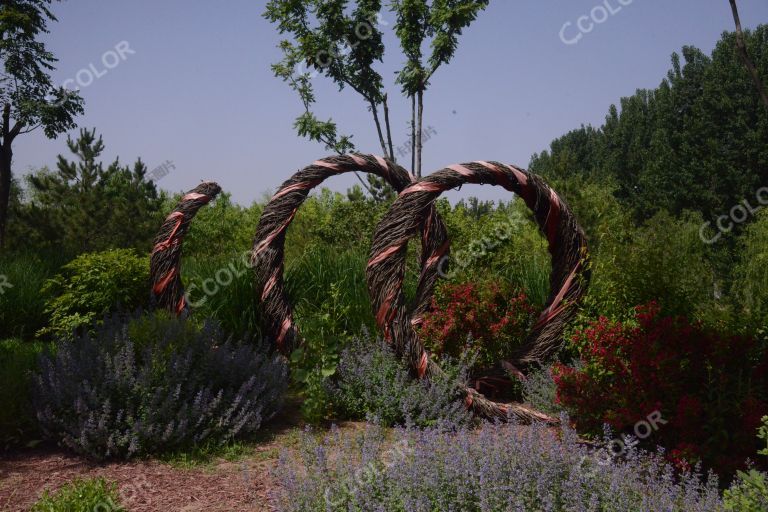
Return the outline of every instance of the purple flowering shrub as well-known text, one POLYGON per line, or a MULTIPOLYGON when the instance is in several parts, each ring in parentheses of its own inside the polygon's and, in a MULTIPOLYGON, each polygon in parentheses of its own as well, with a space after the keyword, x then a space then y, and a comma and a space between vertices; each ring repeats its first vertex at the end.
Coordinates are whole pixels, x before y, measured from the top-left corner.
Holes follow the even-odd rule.
POLYGON ((412 424, 419 427, 424 427, 447 421, 457 425, 466 425, 472 422, 472 415, 467 410, 461 398, 457 384, 467 382, 467 370, 464 362, 445 358, 441 364, 445 374, 434 377, 428 381, 415 379, 403 363, 383 340, 372 339, 365 329, 361 336, 355 338, 341 354, 336 377, 330 385, 330 395, 336 412, 347 419, 374 419, 378 423, 385 426, 412 424))
POLYGON ((530 426, 484 424, 480 430, 433 428, 422 430, 395 429, 394 435, 381 427, 370 426, 362 433, 351 435, 333 429, 323 440, 310 433, 304 435, 298 449, 284 452, 275 472, 280 483, 274 496, 277 509, 282 512, 327 511, 356 511, 417 512, 448 511, 466 512, 531 511, 643 511, 698 512, 723 510, 715 475, 704 480, 696 473, 677 474, 660 454, 650 454, 630 449, 624 459, 601 458, 595 450, 579 443, 576 433, 569 428, 559 431, 536 425, 530 426))
POLYGON ((75 451, 99 459, 117 457, 123 458, 171 450, 208 442, 222 442, 254 432, 277 412, 287 385, 287 366, 279 356, 270 354, 258 346, 226 339, 216 327, 208 324, 199 330, 180 320, 156 317, 127 322, 114 316, 93 334, 83 334, 77 339, 60 341, 54 352, 41 355, 38 372, 33 377, 33 401, 40 426, 46 436, 75 451))

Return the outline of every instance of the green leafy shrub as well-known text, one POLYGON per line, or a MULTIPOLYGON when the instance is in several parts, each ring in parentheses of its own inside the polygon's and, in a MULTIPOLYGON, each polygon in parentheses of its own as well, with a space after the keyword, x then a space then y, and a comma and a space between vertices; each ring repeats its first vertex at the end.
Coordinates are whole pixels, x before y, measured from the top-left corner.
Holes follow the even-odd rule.
POLYGON ((523 341, 535 316, 536 311, 525 294, 512 289, 510 285, 485 280, 479 283, 470 282, 457 284, 450 284, 440 287, 434 297, 431 311, 426 314, 419 330, 427 348, 436 355, 446 355, 456 358, 470 350, 477 350, 476 365, 480 368, 489 368, 510 357, 523 341))
POLYGON ((33 397, 37 418, 45 435, 71 449, 98 459, 157 453, 200 445, 207 442, 222 443, 254 432, 278 410, 287 382, 287 368, 281 357, 267 352, 255 343, 244 343, 225 338, 217 328, 207 323, 201 331, 189 329, 185 321, 160 317, 129 325, 116 316, 110 319, 93 334, 85 333, 75 340, 58 342, 56 354, 42 355, 38 373, 34 376, 33 397), (153 336, 142 340, 143 335, 153 336))
MULTIPOLYGON (((736 512, 763 512, 768 510, 768 474, 750 468, 749 472, 738 471, 735 479, 730 488, 724 491, 724 503, 726 510, 736 512)), ((760 450, 757 454, 768 456, 768 416, 764 416, 757 437, 766 443, 766 448, 760 450)))
POLYGON ((700 215, 689 214, 676 218, 665 212, 660 212, 637 228, 606 227, 597 250, 593 255, 592 262, 593 278, 584 304, 593 319, 600 315, 623 321, 631 317, 634 305, 657 301, 667 315, 682 315, 695 320, 701 320, 712 326, 722 327, 723 312, 714 300, 715 289, 714 270, 709 260, 708 246, 700 239, 699 232, 702 222, 700 215))
POLYGON ((46 490, 40 500, 36 502, 30 510, 36 512, 125 512, 124 508, 120 505, 117 485, 113 483, 108 483, 103 479, 92 479, 84 480, 78 479, 64 486, 52 494, 46 490))
POLYGON ((736 479, 733 483, 730 488, 725 490, 723 498, 726 511, 741 512, 765 512, 768 508, 768 475, 753 469, 747 472, 739 471, 736 479))
POLYGON ((758 214, 757 220, 747 227, 739 242, 738 252, 739 260, 735 270, 735 281, 733 287, 737 300, 744 312, 743 316, 750 320, 753 325, 762 326, 768 325, 768 254, 765 249, 768 245, 768 211, 763 211, 758 214))
POLYGON ((0 445, 9 446, 30 440, 38 432, 31 397, 31 388, 32 374, 36 368, 37 357, 45 348, 44 344, 39 342, 25 342, 15 339, 0 341, 0 445))
POLYGON ((505 203, 481 202, 471 197, 468 202, 461 201, 452 207, 446 199, 438 200, 437 207, 446 224, 451 240, 451 252, 449 265, 441 267, 453 284, 471 281, 487 281, 489 274, 497 277, 497 281, 509 283, 511 287, 525 293, 536 306, 543 306, 549 293, 549 276, 551 268, 551 258, 548 252, 546 240, 539 231, 530 212, 522 201, 505 203))
MULTIPOLYGON (((263 206, 255 202, 251 207, 243 207, 232 202, 230 193, 222 192, 217 198, 206 207, 200 210, 191 225, 189 233, 184 242, 184 254, 194 258, 213 259, 235 256, 248 249, 253 242, 253 231, 258 221, 263 206)), ((181 197, 177 196, 165 206, 169 212, 181 197)))
POLYGON ((387 204, 377 202, 370 199, 350 199, 349 195, 344 195, 325 188, 314 194, 304 203, 291 227, 291 231, 297 231, 291 235, 289 230, 288 241, 291 255, 301 254, 295 251, 309 240, 332 247, 339 251, 356 250, 367 251, 377 223, 386 211, 387 204))
POLYGON ((149 278, 149 259, 138 255, 134 250, 116 249, 103 252, 83 254, 64 266, 61 273, 46 283, 42 291, 50 297, 46 303, 46 313, 50 314, 50 324, 40 331, 39 335, 50 335, 63 338, 70 337, 76 330, 93 325, 107 314, 119 307, 128 311, 145 306, 148 300, 149 278))
POLYGON ((441 366, 446 374, 434 378, 428 382, 415 380, 405 366, 383 341, 372 339, 365 333, 353 341, 341 354, 337 377, 331 387, 331 396, 338 413, 352 419, 363 419, 374 418, 381 424, 387 426, 409 423, 420 427, 424 427, 447 421, 456 425, 466 425, 471 422, 471 417, 457 392, 457 384, 466 381, 466 369, 462 364, 443 359, 441 366))
POLYGON ((302 412, 305 419, 310 422, 315 423, 327 418, 332 412, 332 405, 328 395, 327 382, 336 372, 343 341, 348 335, 344 327, 344 320, 350 308, 341 302, 342 289, 340 283, 332 283, 329 300, 321 303, 318 311, 304 325, 311 322, 312 328, 303 331, 304 343, 291 354, 292 377, 300 387, 304 400, 302 404, 302 412))

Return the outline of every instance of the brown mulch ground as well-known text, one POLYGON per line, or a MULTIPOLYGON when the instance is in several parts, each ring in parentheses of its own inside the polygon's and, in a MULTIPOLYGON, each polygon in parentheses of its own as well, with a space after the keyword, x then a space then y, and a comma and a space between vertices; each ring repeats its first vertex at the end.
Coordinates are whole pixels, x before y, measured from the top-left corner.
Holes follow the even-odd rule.
POLYGON ((275 483, 270 474, 279 454, 301 423, 296 410, 289 407, 269 424, 264 433, 264 441, 253 444, 253 451, 236 462, 229 462, 222 459, 190 469, 177 467, 155 460, 97 463, 55 447, 45 447, 0 453, 0 512, 26 512, 42 495, 45 490, 52 492, 78 478, 100 478, 117 483, 122 505, 130 512, 257 512, 272 511, 269 494, 275 483))
POLYGON ((47 490, 52 491, 77 478, 101 477, 117 483, 122 503, 130 512, 171 511, 243 511, 269 511, 267 492, 270 486, 269 468, 275 459, 259 461, 248 458, 240 462, 220 462, 211 467, 191 469, 179 469, 163 463, 154 461, 97 464, 65 452, 48 449, 26 450, 0 460, 0 511, 26 511, 47 490))

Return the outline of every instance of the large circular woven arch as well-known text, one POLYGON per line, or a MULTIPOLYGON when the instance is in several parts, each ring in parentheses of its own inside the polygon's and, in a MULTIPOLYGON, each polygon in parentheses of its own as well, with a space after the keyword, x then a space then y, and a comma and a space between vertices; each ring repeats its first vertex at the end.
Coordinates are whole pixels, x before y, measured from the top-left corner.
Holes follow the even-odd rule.
POLYGON ((164 309, 180 316, 188 313, 188 306, 185 296, 180 274, 180 270, 183 242, 192 221, 198 211, 212 200, 221 192, 221 188, 217 183, 205 181, 184 195, 171 213, 167 216, 156 237, 150 259, 151 302, 154 307, 164 309))
MULTIPOLYGON (((424 217, 442 192, 469 183, 499 185, 521 197, 534 214, 537 224, 547 239, 552 260, 550 280, 551 291, 544 309, 531 332, 516 355, 514 362, 521 364, 540 363, 560 348, 564 324, 574 315, 573 304, 583 296, 589 275, 585 236, 569 208, 555 192, 538 177, 524 170, 496 162, 477 161, 448 167, 432 174, 404 190, 377 226, 367 270, 367 280, 377 322, 396 351, 419 377, 428 377, 442 371, 428 355, 414 328, 414 320, 402 306, 404 299, 402 288, 408 240, 417 234, 424 217)), ((523 421, 535 419, 553 421, 547 417, 518 404, 501 404, 489 400, 471 388, 462 386, 460 390, 464 395, 467 406, 482 417, 504 419, 511 416, 523 421)), ((439 265, 439 257, 427 262, 424 273, 439 265)))
MULTIPOLYGON (((292 314, 292 308, 285 293, 283 279, 285 234, 296 213, 312 189, 329 177, 349 172, 360 171, 378 175, 399 192, 415 182, 414 177, 400 166, 379 156, 352 154, 321 159, 295 173, 292 177, 283 183, 262 212, 254 241, 251 264, 255 270, 256 300, 261 304, 265 334, 273 339, 278 349, 288 355, 297 343, 298 335, 292 314)), ((437 268, 430 263, 448 252, 449 246, 445 226, 434 208, 430 206, 425 211, 422 222, 416 228, 422 231, 422 268, 427 270, 421 274, 415 299, 407 313, 418 318, 428 307, 437 277, 437 268)))

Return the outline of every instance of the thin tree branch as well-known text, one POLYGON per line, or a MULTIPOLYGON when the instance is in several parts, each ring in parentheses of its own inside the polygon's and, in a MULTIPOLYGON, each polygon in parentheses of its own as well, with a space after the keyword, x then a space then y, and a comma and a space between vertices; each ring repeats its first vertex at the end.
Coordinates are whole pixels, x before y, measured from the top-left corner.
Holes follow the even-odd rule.
POLYGON ((8 140, 10 127, 10 104, 6 102, 3 108, 2 119, 2 131, 3 143, 7 144, 11 142, 8 140))
POLYGON ((432 68, 428 73, 424 81, 425 84, 428 83, 428 82, 440 66, 440 64, 436 64, 436 65, 432 67, 432 68))
POLYGON ((422 152, 423 142, 422 144, 423 136, 423 87, 418 90, 418 105, 417 150, 418 154, 416 159, 417 177, 422 178, 422 152))
POLYGON ((375 103, 371 100, 369 103, 371 111, 372 112, 377 131, 383 154, 387 156, 387 150, 384 138, 380 121, 378 115, 377 107, 375 103))
POLYGON ((358 172, 356 170, 353 174, 355 175, 360 182, 364 188, 369 194, 371 197, 375 197, 374 193, 373 192, 369 187, 362 179, 358 172))
POLYGON ((416 170, 416 156, 415 152, 416 142, 416 98, 415 93, 411 95, 412 102, 411 131, 411 170, 415 176, 416 170))
POLYGON ((20 131, 19 134, 26 134, 31 132, 43 126, 42 123, 40 123, 38 124, 33 126, 27 129, 20 131))
POLYGON ((755 66, 748 53, 743 33, 737 6, 735 0, 729 0, 736 28, 736 40, 738 53, 749 73, 756 89, 761 98, 766 109, 768 109, 768 93, 760 76, 755 66))
POLYGON ((383 97, 383 104, 385 120, 386 132, 387 139, 389 150, 389 157, 392 161, 396 163, 396 159, 394 155, 392 137, 391 132, 391 128, 389 116, 389 110, 387 100, 388 98, 386 92, 383 97))
MULTIPOLYGON (((368 185, 363 181, 358 172, 354 172, 354 174, 360 182, 366 191, 374 198, 374 194, 368 185)), ((336 145, 335 141, 324 139, 321 135, 319 138, 321 143, 324 143, 327 147, 331 147, 336 148, 336 145)), ((301 98, 302 103, 305 109, 305 113, 310 113, 310 105, 306 98, 302 97, 301 98)), ((292 86, 296 86, 296 80, 291 78, 289 81, 292 86)), ((340 155, 343 153, 335 148, 336 153, 340 155)))

